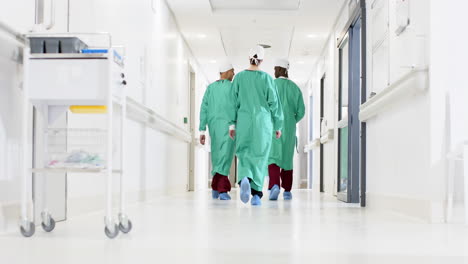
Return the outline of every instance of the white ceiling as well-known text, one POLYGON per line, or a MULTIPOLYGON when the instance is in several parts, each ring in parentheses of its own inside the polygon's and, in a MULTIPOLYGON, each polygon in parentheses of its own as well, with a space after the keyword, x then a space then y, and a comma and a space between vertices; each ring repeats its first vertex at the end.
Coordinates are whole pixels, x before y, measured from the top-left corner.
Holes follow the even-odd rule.
POLYGON ((238 0, 234 1, 220 0, 210 0, 211 8, 212 6, 213 11, 230 10, 266 10, 264 9, 273 10, 298 10, 300 6, 300 0, 290 0, 286 1, 282 0, 258 0, 254 1, 250 0, 238 0))
POLYGON ((267 44, 273 47, 267 50, 265 62, 262 66, 263 70, 272 73, 274 59, 280 57, 288 57, 291 63, 290 77, 298 83, 305 83, 309 77, 313 66, 318 58, 336 18, 346 0, 187 0, 166 0, 175 15, 181 31, 199 62, 210 80, 214 82, 218 77, 217 63, 227 58, 234 63, 237 72, 248 67, 248 50, 257 44, 267 44))

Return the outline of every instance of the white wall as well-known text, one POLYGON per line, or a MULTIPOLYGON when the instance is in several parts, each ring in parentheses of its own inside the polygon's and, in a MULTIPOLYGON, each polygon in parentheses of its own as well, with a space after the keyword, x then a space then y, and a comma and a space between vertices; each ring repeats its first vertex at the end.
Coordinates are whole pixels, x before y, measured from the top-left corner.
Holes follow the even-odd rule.
MULTIPOLYGON (((21 82, 22 67, 17 63, 19 51, 18 43, 9 36, 0 31, 0 141, 0 232, 8 228, 12 228, 16 224, 11 218, 12 215, 16 215, 15 221, 19 218, 19 211, 16 203, 19 198, 19 188, 20 184, 17 172, 19 171, 20 145, 20 122, 21 114, 20 110, 21 100, 21 94, 19 89, 21 82)), ((34 7, 30 1, 22 0, 13 2, 2 0, 1 4, 0 15, 1 20, 8 19, 8 24, 22 31, 27 30, 34 22, 34 7)))
POLYGON ((431 60, 431 83, 435 86, 444 88, 439 95, 444 98, 446 92, 451 106, 447 110, 451 113, 450 127, 448 131, 451 143, 450 149, 455 149, 458 144, 464 141, 468 140, 468 123, 466 120, 466 103, 468 100, 468 80, 466 77, 466 62, 468 59, 468 53, 462 47, 466 45, 468 41, 468 36, 459 32, 463 32, 465 10, 468 6, 468 1, 450 0, 443 3, 439 1, 430 1, 431 9, 431 34, 430 38, 431 44, 430 48, 431 60))
MULTIPOLYGON (((206 85, 206 79, 181 35, 171 12, 162 0, 147 1, 113 0, 70 0, 70 18, 68 26, 60 23, 57 27, 70 28, 70 32, 111 32, 114 45, 122 45, 126 47, 126 71, 129 95, 181 127, 188 130, 188 125, 183 124, 183 117, 189 117, 189 64, 196 74, 196 103, 198 107, 206 85)), ((128 137, 128 188, 130 201, 154 197, 158 193, 181 192, 186 190, 188 175, 188 144, 129 120, 128 137)), ((1 163, 14 158, 16 154, 11 152, 17 143, 15 135, 19 128, 15 117, 18 113, 18 99, 20 95, 18 87, 20 81, 18 65, 10 61, 11 52, 5 50, 6 45, 2 38, 0 60, 1 107, 0 116, 0 137, 1 163)), ((95 209, 102 209, 105 188, 104 178, 94 175, 70 175, 68 180, 69 216, 95 209)), ((16 228, 17 208, 19 197, 18 177, 10 172, 16 171, 14 161, 9 168, 0 170, 0 232, 16 228)), ((34 24, 34 0, 2 3, 1 20, 24 31, 34 24), (4 16, 3 12, 16 15, 4 16)), ((99 117, 87 118, 83 116, 70 115, 70 126, 83 127, 100 121, 99 117)), ((197 183, 200 188, 205 188, 208 174, 206 165, 196 167, 197 183)), ((197 159, 207 164, 207 152, 197 150, 197 159)))
MULTIPOLYGON (((392 210, 412 216, 436 222, 442 221, 445 168, 444 149, 445 134, 442 134, 445 120, 445 107, 442 86, 431 85, 429 91, 416 95, 406 95, 391 106, 367 122, 367 188, 368 206, 375 209, 392 210)), ((395 32, 397 27, 396 16, 396 0, 368 1, 368 97, 372 91, 378 93, 410 71, 412 67, 427 68, 431 57, 429 35, 429 2, 422 0, 410 0, 410 25, 399 37, 395 32), (374 1, 375 7, 371 6, 374 1)), ((329 128, 335 128, 335 139, 337 134, 338 80, 337 71, 338 55, 335 41, 343 29, 349 13, 346 7, 339 18, 321 58, 318 62, 311 78, 312 92, 315 96, 315 111, 317 117, 314 126, 318 135, 319 126, 320 78, 326 72, 325 113, 329 128)), ((330 194, 335 194, 337 166, 337 139, 324 146, 325 150, 325 191, 330 194)), ((319 150, 316 148, 314 166, 314 187, 317 191, 319 172, 319 150)))
MULTIPOLYGON (((430 96, 428 92, 414 97, 407 95, 392 106, 389 110, 382 113, 367 122, 367 181, 368 203, 370 208, 386 208, 403 211, 408 214, 420 217, 429 218, 430 194, 433 190, 429 188, 431 169, 429 161, 430 145, 430 96), (420 208, 414 210, 415 203, 419 204, 420 208)), ((396 15, 395 0, 383 0, 373 8, 369 7, 369 32, 370 46, 369 55, 372 61, 369 67, 370 78, 369 83, 368 95, 372 92, 379 92, 389 85, 400 79, 405 73, 409 72, 412 66, 423 68, 428 66, 428 26, 429 18, 427 1, 410 0, 410 26, 398 37, 395 32, 397 27, 395 19, 396 15), (378 46, 379 41, 383 43, 378 46)))
MULTIPOLYGON (((337 107, 338 99, 338 69, 337 61, 338 59, 337 40, 340 36, 349 16, 348 6, 345 4, 340 13, 331 31, 331 34, 317 63, 311 75, 309 93, 314 96, 313 110, 315 117, 313 121, 314 133, 314 138, 320 138, 321 133, 320 128, 320 83, 323 76, 325 76, 324 91, 324 117, 327 129, 334 129, 335 139, 329 141, 323 146, 324 156, 323 167, 324 175, 324 189, 325 193, 332 195, 336 194, 336 184, 337 162, 338 158, 337 154, 338 142, 336 138, 338 131, 336 127, 338 115, 337 107)), ((313 149, 313 182, 312 189, 317 192, 319 191, 320 181, 320 148, 313 149)))
MULTIPOLYGON (((449 104, 443 109, 432 108, 431 115, 437 117, 439 123, 431 122, 431 126, 436 137, 431 138, 434 144, 441 140, 445 140, 446 146, 445 151, 457 151, 460 147, 460 143, 468 141, 468 127, 466 102, 468 102, 468 80, 466 77, 466 61, 468 61, 468 53, 463 48, 468 42, 468 37, 464 34, 459 33, 465 31, 464 17, 468 6, 468 1, 451 0, 442 2, 438 1, 430 1, 430 17, 431 15, 430 30, 431 84, 436 92, 432 97, 431 104, 445 105, 447 103, 449 104), (440 122, 444 122, 441 127, 440 122)), ((462 201, 463 195, 463 182, 462 171, 463 167, 461 162, 458 162, 455 174, 455 198, 456 202, 462 201)), ((440 149, 433 149, 431 152, 431 161, 435 160, 439 157, 440 149)))
MULTIPOLYGON (((308 176, 307 171, 308 157, 306 153, 303 152, 304 148, 308 143, 308 118, 307 107, 306 109, 306 113, 302 120, 297 124, 297 131, 296 133, 298 138, 297 147, 298 154, 295 150, 294 159, 294 164, 293 181, 294 188, 307 188, 308 184, 308 176)), ((309 95, 308 86, 304 85, 298 84, 302 92, 304 103, 306 104, 309 99, 309 95)))

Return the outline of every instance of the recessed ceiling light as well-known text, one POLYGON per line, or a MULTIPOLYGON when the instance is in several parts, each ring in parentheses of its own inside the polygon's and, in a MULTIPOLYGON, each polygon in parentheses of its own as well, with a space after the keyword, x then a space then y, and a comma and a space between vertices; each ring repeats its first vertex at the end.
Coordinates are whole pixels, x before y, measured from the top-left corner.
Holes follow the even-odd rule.
POLYGON ((315 34, 308 34, 307 37, 310 38, 316 38, 319 37, 315 34))

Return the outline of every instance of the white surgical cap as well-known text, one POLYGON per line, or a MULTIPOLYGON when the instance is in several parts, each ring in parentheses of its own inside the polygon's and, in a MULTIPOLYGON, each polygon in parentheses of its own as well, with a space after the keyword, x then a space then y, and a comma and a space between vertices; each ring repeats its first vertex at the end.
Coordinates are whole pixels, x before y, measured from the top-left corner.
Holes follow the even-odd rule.
POLYGON ((285 68, 285 69, 289 70, 290 64, 288 60, 283 58, 281 58, 276 60, 274 66, 277 67, 285 68))
POLYGON ((232 69, 233 69, 233 67, 231 63, 227 61, 226 61, 219 63, 219 72, 222 73, 226 72, 232 69))
POLYGON ((263 60, 265 55, 265 51, 263 47, 258 45, 256 47, 251 49, 249 55, 249 56, 252 60, 256 54, 258 60, 263 60))

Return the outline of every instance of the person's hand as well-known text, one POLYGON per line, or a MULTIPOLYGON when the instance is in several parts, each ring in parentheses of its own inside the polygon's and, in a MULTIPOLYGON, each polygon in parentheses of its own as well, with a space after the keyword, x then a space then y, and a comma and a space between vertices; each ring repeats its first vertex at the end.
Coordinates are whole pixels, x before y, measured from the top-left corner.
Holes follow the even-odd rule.
POLYGON ((236 133, 236 131, 234 130, 229 130, 229 135, 232 140, 234 140, 236 133))
POLYGON ((276 138, 279 139, 281 137, 282 133, 279 129, 277 132, 276 130, 276 138))
POLYGON ((206 136, 205 135, 201 135, 200 138, 200 143, 201 145, 205 145, 206 136))

